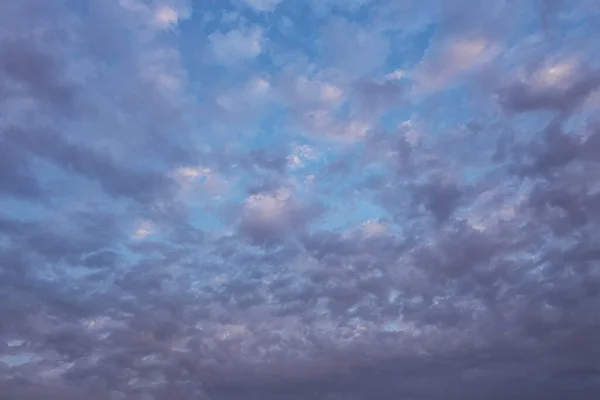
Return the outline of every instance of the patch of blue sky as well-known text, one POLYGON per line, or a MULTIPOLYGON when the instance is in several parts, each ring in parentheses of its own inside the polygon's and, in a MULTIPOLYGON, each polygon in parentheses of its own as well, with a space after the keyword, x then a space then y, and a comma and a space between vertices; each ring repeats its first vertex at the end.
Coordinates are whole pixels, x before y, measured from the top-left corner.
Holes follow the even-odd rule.
POLYGON ((52 265, 52 270, 54 273, 53 279, 63 279, 69 281, 75 281, 80 282, 93 275, 97 272, 92 269, 82 266, 70 265, 66 264, 62 265, 58 264, 52 265))
POLYGON ((360 192, 363 193, 368 192, 370 188, 369 187, 368 183, 377 180, 389 180, 387 166, 383 163, 378 162, 374 162, 369 164, 362 169, 360 174, 356 175, 353 185, 360 188, 360 192))
POLYGON ((555 119, 555 115, 551 112, 543 111, 536 111, 525 114, 514 115, 511 120, 511 128, 512 132, 506 132, 509 133, 513 133, 512 137, 516 142, 525 141, 527 142, 536 137, 539 137, 540 133, 555 119))
POLYGON ((394 321, 388 321, 383 324, 383 330, 387 332, 400 332, 403 330, 399 323, 394 321))
POLYGON ((217 235, 222 234, 227 230, 229 225, 217 211, 208 207, 192 207, 189 211, 189 222, 194 228, 199 229, 207 233, 217 235))
POLYGON ((492 166, 481 167, 483 166, 467 167, 463 168, 461 176, 461 183, 466 185, 470 185, 474 184, 478 182, 485 181, 493 172, 497 170, 497 166, 491 165, 492 166))
MULTIPOLYGON (((248 132, 240 138, 239 144, 241 148, 249 150, 261 149, 275 153, 282 151, 286 151, 285 147, 293 138, 289 131, 284 128, 287 115, 285 106, 277 104, 269 105, 268 111, 255 128, 250 128, 248 132)), ((299 134, 296 138, 298 140, 299 134)))
POLYGON ((19 354, 9 355, 11 354, 0 355, 0 362, 6 363, 10 368, 17 367, 27 364, 35 360, 35 355, 31 353, 23 353, 19 354))
POLYGON ((379 172, 383 167, 375 165, 367 166, 364 173, 349 175, 347 179, 341 180, 330 180, 318 181, 316 189, 318 193, 318 197, 330 210, 328 214, 322 218, 320 223, 324 224, 319 228, 326 229, 336 229, 347 228, 359 225, 370 220, 384 218, 387 212, 374 199, 376 193, 355 188, 361 185, 370 177, 379 177, 379 172))
POLYGON ((379 120, 379 129, 383 132, 389 134, 396 135, 400 124, 406 121, 410 120, 413 115, 411 108, 404 104, 400 101, 399 105, 390 111, 381 116, 379 120))
POLYGON ((395 32, 389 34, 390 42, 392 49, 387 59, 387 65, 391 73, 398 69, 409 70, 415 67, 421 61, 437 31, 438 27, 436 24, 423 24, 418 30, 407 32, 402 30, 395 32))
POLYGON ((309 7, 305 2, 289 1, 283 1, 272 15, 263 16, 263 18, 267 18, 269 38, 284 48, 302 50, 308 57, 316 55, 318 48, 319 37, 317 28, 320 24, 317 18, 311 11, 309 7), (293 15, 293 22, 289 17, 293 15))

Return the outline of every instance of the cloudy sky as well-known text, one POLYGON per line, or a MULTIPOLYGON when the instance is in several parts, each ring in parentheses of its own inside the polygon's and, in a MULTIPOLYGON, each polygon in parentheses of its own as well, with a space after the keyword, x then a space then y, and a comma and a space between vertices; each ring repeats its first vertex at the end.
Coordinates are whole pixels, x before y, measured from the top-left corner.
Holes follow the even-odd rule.
POLYGON ((600 390, 600 2, 593 0, 0 0, 0 399, 173 400, 467 400, 592 399, 600 390))

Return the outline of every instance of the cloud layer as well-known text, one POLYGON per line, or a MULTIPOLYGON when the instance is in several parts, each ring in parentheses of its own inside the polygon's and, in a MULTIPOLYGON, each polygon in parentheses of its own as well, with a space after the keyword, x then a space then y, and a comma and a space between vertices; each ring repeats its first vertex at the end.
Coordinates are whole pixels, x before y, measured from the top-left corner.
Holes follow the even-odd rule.
POLYGON ((26 0, 0 3, 0 399, 240 399, 589 399, 600 390, 600 226, 600 53, 597 49, 600 9, 595 1, 508 1, 456 0, 444 2, 247 0, 193 2, 186 0, 86 0, 81 2, 26 0))

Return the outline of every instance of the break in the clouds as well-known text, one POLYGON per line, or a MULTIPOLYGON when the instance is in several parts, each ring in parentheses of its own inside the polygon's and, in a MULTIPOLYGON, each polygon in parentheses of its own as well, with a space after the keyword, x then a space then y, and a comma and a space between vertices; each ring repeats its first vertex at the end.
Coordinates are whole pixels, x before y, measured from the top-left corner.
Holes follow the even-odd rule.
POLYGON ((281 0, 243 0, 248 6, 260 12, 274 12, 281 0))
POLYGON ((0 1, 0 399, 172 399, 371 399, 590 399, 600 393, 600 118, 599 6, 596 1, 436 1, 246 0, 212 1, 164 0, 0 1))

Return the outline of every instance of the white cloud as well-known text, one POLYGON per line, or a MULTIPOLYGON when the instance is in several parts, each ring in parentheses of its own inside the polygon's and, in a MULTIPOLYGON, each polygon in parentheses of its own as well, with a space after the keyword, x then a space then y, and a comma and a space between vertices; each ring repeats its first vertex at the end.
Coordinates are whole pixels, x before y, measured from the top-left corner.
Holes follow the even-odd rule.
POLYGON ((150 221, 142 221, 139 225, 133 236, 133 238, 138 239, 143 239, 155 232, 154 231, 154 224, 150 221))
POLYGON ((144 25, 149 26, 157 30, 173 29, 178 25, 181 20, 185 20, 191 18, 191 8, 186 0, 169 0, 155 1, 151 4, 141 0, 119 0, 119 4, 122 9, 127 11, 144 25))
POLYGON ((378 236, 388 233, 388 226, 380 221, 378 220, 370 220, 362 224, 361 229, 362 227, 362 232, 365 236, 369 237, 378 236))
POLYGON ((482 36, 476 36, 472 37, 453 38, 441 43, 439 48, 429 49, 423 61, 421 61, 412 72, 412 77, 415 81, 416 85, 416 92, 421 93, 425 93, 441 89, 458 76, 487 61, 490 61, 498 52, 498 46, 487 38, 482 36))
POLYGON ((403 78, 405 74, 405 72, 401 69, 397 69, 392 72, 387 74, 385 77, 388 80, 398 80, 403 78))
POLYGON ((177 181, 180 186, 181 190, 180 194, 184 196, 190 194, 195 190, 199 188, 204 192, 206 192, 214 196, 217 196, 226 190, 228 182, 221 176, 211 169, 204 167, 181 167, 172 172, 172 176, 177 181))
POLYGON ((153 21, 154 25, 160 29, 166 29, 171 28, 177 25, 180 17, 177 11, 171 7, 165 6, 160 6, 154 13, 154 17, 153 21))
POLYGON ((263 35, 261 30, 256 28, 245 30, 232 30, 226 33, 217 32, 209 35, 210 50, 215 62, 226 65, 234 64, 243 61, 255 58, 262 52, 263 40, 263 35))
POLYGON ((577 72, 579 72, 580 65, 578 60, 574 58, 568 58, 552 64, 544 66, 538 70, 535 76, 535 81, 534 83, 541 87, 555 87, 564 88, 569 86, 572 82, 577 72))
POLYGON ((286 188, 281 188, 273 193, 252 195, 246 199, 244 206, 247 215, 257 221, 268 224, 279 224, 284 217, 291 198, 291 191, 286 188))

